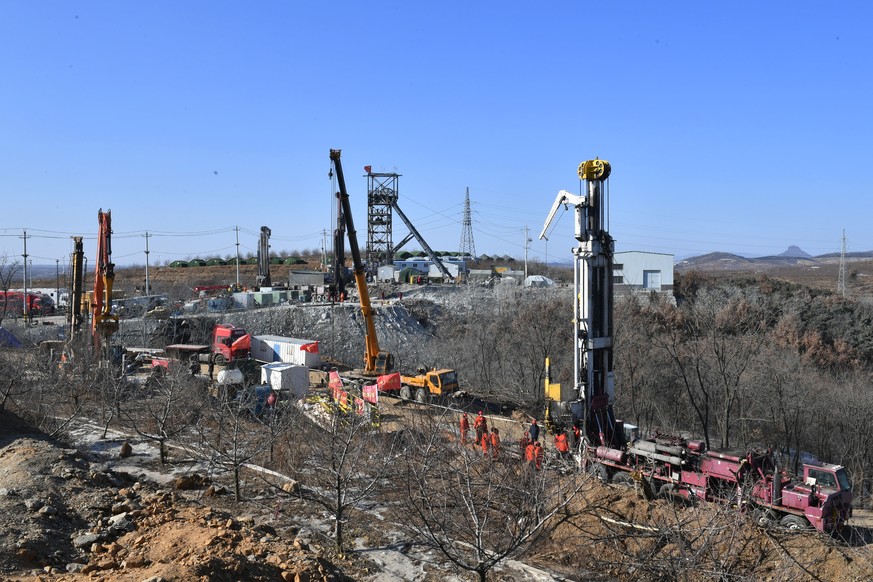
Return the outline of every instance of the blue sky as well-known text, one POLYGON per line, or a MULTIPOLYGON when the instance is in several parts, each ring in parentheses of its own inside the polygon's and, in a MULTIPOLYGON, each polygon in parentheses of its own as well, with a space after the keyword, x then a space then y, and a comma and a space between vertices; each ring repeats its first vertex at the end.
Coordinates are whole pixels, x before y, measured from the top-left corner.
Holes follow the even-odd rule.
MULTIPOLYGON (((21 256, 23 229, 33 263, 64 261, 71 250, 70 235, 86 235, 85 255, 94 255, 98 208, 113 210, 113 259, 120 265, 145 262, 145 231, 150 232, 150 263, 235 253, 235 226, 240 226, 241 253, 255 252, 260 225, 271 227, 273 251, 321 248, 323 230, 333 228, 328 149, 340 147, 361 247, 366 243, 366 185, 362 168, 400 173, 400 205, 434 249, 458 250, 465 189, 470 187, 476 252, 524 256, 524 227, 530 228, 532 259, 570 260, 573 214, 564 213, 548 243, 536 240, 558 189, 578 189, 577 164, 596 156, 612 162, 610 228, 620 250, 644 250, 686 257, 718 250, 757 256, 780 253, 794 243, 813 255, 839 251, 843 228, 850 252, 872 250, 873 70, 873 5, 868 2, 688 2, 684 3, 488 2, 143 2, 11 1, 0 4, 0 188, 4 199, 0 223, 0 254, 21 256)), ((398 218, 393 240, 406 234, 398 218)))

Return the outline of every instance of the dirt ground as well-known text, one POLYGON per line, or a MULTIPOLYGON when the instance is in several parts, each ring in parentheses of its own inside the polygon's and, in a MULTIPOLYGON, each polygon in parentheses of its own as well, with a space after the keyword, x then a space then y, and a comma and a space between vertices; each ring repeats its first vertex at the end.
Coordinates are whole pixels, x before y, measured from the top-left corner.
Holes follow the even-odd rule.
MULTIPOLYGON (((171 474, 147 459, 139 470, 123 470, 121 463, 106 462, 116 456, 121 441, 109 440, 102 457, 48 438, 4 412, 0 416, 0 549, 0 580, 118 580, 135 582, 167 580, 456 580, 469 579, 431 556, 402 553, 383 520, 362 520, 354 525, 357 550, 338 557, 317 531, 330 526, 321 514, 297 497, 281 493, 255 495, 249 502, 236 504, 219 483, 198 476, 189 468, 171 474)), ((755 527, 749 515, 713 504, 687 505, 666 500, 648 500, 633 488, 589 482, 554 534, 541 542, 526 564, 516 562, 498 570, 490 580, 672 580, 688 575, 690 580, 872 580, 870 512, 861 512, 844 541, 812 533, 795 534, 755 527)), ((140 456, 141 444, 135 443, 133 457, 140 456)))

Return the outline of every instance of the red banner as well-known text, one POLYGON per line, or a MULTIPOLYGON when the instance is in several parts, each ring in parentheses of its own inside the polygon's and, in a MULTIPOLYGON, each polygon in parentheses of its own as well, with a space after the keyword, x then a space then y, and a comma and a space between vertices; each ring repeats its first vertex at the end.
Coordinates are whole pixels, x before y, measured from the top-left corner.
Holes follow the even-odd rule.
POLYGON ((379 389, 378 385, 363 385, 362 391, 363 399, 367 402, 374 404, 378 404, 378 397, 379 389))
POLYGON ((384 392, 399 391, 401 387, 401 377, 399 373, 394 373, 392 374, 377 376, 377 382, 378 390, 384 392))
POLYGON ((300 349, 303 351, 310 353, 319 353, 319 348, 317 340, 316 342, 305 344, 302 345, 300 349))

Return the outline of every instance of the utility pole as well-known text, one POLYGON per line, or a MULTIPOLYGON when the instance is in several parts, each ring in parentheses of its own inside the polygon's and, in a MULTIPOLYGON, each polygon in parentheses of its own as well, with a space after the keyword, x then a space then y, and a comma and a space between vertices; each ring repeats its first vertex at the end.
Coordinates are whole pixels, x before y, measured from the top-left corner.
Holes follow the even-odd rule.
POLYGON ((145 294, 147 297, 150 293, 149 274, 149 239, 151 235, 147 232, 143 235, 145 239, 145 294))
POLYGON ((842 239, 839 269, 837 291, 841 296, 846 297, 846 242, 845 229, 842 230, 842 239))
POLYGON ((55 304, 56 310, 59 306, 60 295, 59 290, 60 287, 59 282, 59 259, 56 259, 56 289, 55 304))
POLYGON ((529 244, 532 240, 529 236, 529 229, 527 225, 524 228, 524 270, 525 280, 528 276, 528 254, 529 244))
POLYGON ((327 258, 326 254, 326 250, 327 242, 326 244, 327 236, 327 229, 323 229, 322 245, 321 250, 321 264, 322 270, 327 270, 326 261, 327 258))
POLYGON ((23 234, 22 238, 24 243, 23 258, 23 269, 24 273, 23 278, 23 316, 26 322, 29 314, 28 305, 28 271, 27 264, 28 258, 26 241, 30 237, 26 234, 26 230, 23 230, 23 234))
POLYGON ((239 227, 235 225, 236 239, 236 288, 239 289, 240 283, 240 271, 239 267, 240 263, 239 244, 239 227))

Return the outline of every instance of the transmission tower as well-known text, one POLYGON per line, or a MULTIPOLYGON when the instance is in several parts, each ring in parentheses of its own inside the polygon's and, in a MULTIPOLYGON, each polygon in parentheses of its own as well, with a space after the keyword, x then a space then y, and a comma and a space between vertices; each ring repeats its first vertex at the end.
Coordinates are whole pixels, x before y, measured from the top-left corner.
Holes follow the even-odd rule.
POLYGON ((475 245, 473 238, 472 224, 469 191, 469 186, 466 191, 462 232, 459 252, 461 256, 468 256, 472 258, 476 257, 475 245))
POLYGON ((841 296, 846 297, 846 240, 845 231, 843 228, 842 235, 842 239, 839 269, 837 291, 841 296))

